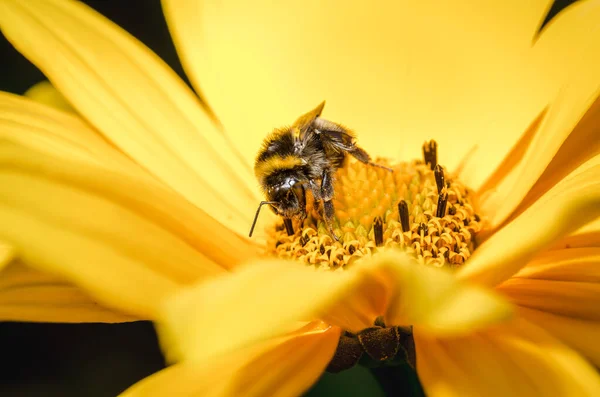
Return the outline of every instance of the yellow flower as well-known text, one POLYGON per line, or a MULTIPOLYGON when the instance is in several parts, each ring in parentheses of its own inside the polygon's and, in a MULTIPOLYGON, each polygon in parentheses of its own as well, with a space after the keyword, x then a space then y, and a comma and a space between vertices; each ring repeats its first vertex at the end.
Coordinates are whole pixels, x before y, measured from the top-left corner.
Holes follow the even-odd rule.
MULTIPOLYGON (((156 320, 168 358, 178 363, 133 387, 130 394, 299 394, 317 379, 335 353, 341 329, 358 333, 383 315, 387 326, 414 325, 418 374, 429 395, 594 394, 600 390, 598 375, 590 363, 600 366, 600 354, 594 336, 599 333, 598 223, 579 229, 600 215, 598 114, 600 75, 599 1, 587 0, 569 7, 539 35, 535 34, 549 2, 505 1, 494 5, 403 3, 383 8, 318 2, 291 6, 166 0, 162 2, 183 62, 194 85, 206 98, 223 126, 215 127, 213 115, 161 60, 134 39, 78 2, 54 0, 0 0, 0 27, 8 39, 46 74, 81 117, 4 93, 0 95, 0 235, 1 239, 0 316, 4 319, 48 321, 125 321, 141 317, 156 320), (251 171, 251 161, 266 131, 289 122, 325 97, 328 101, 327 117, 354 127, 367 151, 392 158, 414 158, 425 138, 438 140, 441 164, 453 171, 463 162, 460 179, 479 194, 481 213, 487 220, 483 243, 454 274, 414 264, 404 253, 386 252, 345 272, 318 272, 295 263, 260 259, 265 240, 245 238, 260 196, 251 171), (231 273, 225 272, 245 262, 255 262, 231 273)), ((265 217, 261 228, 274 221, 265 217)))

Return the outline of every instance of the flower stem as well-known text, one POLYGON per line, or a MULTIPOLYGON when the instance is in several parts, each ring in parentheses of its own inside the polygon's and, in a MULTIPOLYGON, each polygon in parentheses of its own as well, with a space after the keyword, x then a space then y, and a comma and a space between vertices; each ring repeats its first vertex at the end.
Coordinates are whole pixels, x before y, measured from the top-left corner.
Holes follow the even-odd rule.
POLYGON ((372 373, 379 383, 381 387, 387 396, 425 397, 425 395, 415 371, 407 364, 396 366, 384 366, 376 368, 370 368, 372 373))

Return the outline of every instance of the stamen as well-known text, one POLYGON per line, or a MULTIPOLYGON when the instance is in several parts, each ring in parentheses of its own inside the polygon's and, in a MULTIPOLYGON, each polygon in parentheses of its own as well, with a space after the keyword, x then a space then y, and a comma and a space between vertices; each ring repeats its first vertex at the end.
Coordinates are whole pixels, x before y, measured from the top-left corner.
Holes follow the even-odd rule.
POLYGON ((426 143, 425 141, 422 147, 423 155, 423 156, 425 164, 429 165, 430 161, 430 154, 429 143, 427 140, 426 143))
POLYGON ((446 212, 446 208, 448 200, 448 193, 444 191, 443 193, 439 194, 438 198, 438 202, 436 212, 436 216, 440 218, 444 217, 446 212))
POLYGON ((398 209, 400 221, 403 233, 404 232, 410 231, 408 206, 405 200, 401 200, 398 205, 398 209))
POLYGON ((289 218, 284 218, 284 225, 288 236, 293 236, 294 234, 294 230, 292 222, 293 221, 289 218))
POLYGON ((300 238, 300 242, 303 247, 309 242, 310 238, 307 234, 305 234, 300 238))
POLYGON ((422 234, 427 235, 428 233, 428 228, 427 224, 423 223, 420 223, 418 227, 417 232, 418 234, 422 234))
POLYGON ((374 232, 374 236, 375 242, 378 247, 382 245, 383 245, 383 219, 380 217, 376 217, 374 220, 373 228, 374 232))
POLYGON ((435 140, 431 140, 428 142, 426 141, 423 145, 423 152, 425 163, 429 165, 430 169, 433 170, 437 164, 437 144, 435 140))
POLYGON ((444 188, 445 183, 444 182, 444 172, 442 167, 439 164, 435 166, 434 173, 435 178, 438 191, 438 193, 441 193, 443 188, 444 188))

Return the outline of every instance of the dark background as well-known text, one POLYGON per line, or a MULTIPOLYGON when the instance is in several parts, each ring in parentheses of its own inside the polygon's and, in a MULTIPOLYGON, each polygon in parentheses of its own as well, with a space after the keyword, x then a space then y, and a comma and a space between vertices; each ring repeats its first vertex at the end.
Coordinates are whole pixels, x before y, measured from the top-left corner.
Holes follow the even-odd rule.
MULTIPOLYGON (((109 325, 105 324, 35 324, 0 322, 0 396, 114 396, 142 378, 164 368, 164 361, 157 344, 156 335, 151 324, 147 322, 109 325)), ((155 51, 187 82, 169 36, 160 5, 160 0, 89 0, 84 2, 120 25, 155 51)), ((21 94, 34 84, 44 79, 43 75, 0 35, 0 90, 21 94)), ((368 371, 360 367, 338 375, 326 374, 309 395, 379 396, 383 394, 368 371)), ((560 0, 555 2, 541 28, 559 12, 575 0, 560 0)))

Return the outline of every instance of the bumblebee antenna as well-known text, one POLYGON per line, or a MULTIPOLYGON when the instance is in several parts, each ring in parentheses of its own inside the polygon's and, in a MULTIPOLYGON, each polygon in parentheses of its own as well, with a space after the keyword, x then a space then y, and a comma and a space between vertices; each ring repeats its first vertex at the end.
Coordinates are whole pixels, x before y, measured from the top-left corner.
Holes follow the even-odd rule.
POLYGON ((257 220, 258 217, 261 209, 264 204, 275 204, 278 202, 274 201, 261 201, 257 209, 251 228, 249 233, 249 237, 252 237, 253 231, 255 227, 257 220))

